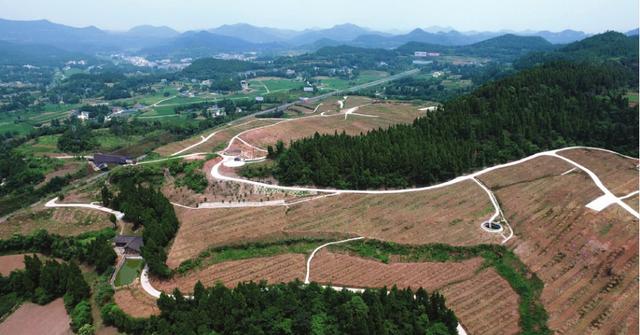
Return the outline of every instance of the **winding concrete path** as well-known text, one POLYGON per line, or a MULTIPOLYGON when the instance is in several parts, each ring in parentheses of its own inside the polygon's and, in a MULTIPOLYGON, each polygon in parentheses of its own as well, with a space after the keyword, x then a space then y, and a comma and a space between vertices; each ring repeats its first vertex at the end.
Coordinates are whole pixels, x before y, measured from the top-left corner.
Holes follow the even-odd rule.
POLYGON ((97 210, 105 212, 111 214, 115 215, 116 219, 120 220, 124 217, 124 213, 102 206, 93 203, 89 204, 77 203, 71 203, 63 204, 57 203, 58 197, 55 197, 46 203, 44 207, 53 208, 85 208, 97 210))
MULTIPOLYGON (((566 157, 557 154, 566 150, 577 149, 600 150, 622 156, 626 158, 637 160, 637 158, 622 155, 610 150, 604 149, 580 146, 576 146, 540 152, 518 160, 494 166, 466 175, 460 176, 449 181, 434 185, 423 187, 405 189, 383 190, 352 190, 330 189, 296 186, 286 186, 269 184, 236 177, 226 176, 220 173, 219 168, 226 161, 234 160, 236 156, 230 156, 220 152, 223 160, 213 166, 211 170, 212 177, 221 180, 241 183, 268 188, 286 191, 303 191, 323 193, 350 194, 395 194, 417 192, 441 188, 448 186, 467 180, 473 179, 484 174, 500 169, 520 164, 541 157, 548 156, 557 158, 563 160, 586 173, 603 193, 606 198, 606 204, 600 210, 614 203, 619 205, 629 213, 640 220, 640 214, 613 194, 600 180, 597 175, 590 170, 566 157)), ((492 203, 496 204, 495 199, 492 197, 492 203)), ((499 210, 499 206, 496 206, 496 210, 499 210)))

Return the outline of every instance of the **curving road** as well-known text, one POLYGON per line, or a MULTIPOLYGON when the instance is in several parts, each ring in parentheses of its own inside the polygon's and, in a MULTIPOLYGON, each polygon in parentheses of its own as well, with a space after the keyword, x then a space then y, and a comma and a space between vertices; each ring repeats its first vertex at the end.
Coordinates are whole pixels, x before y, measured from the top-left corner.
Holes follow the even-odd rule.
POLYGON ((93 209, 109 213, 115 215, 116 219, 120 220, 124 217, 124 213, 105 207, 91 203, 91 204, 74 203, 62 204, 56 203, 59 197, 55 197, 46 203, 44 207, 53 208, 84 208, 93 209))
MULTIPOLYGON (((586 173, 603 193, 606 198, 607 204, 604 208, 611 204, 618 204, 629 213, 640 220, 640 214, 613 194, 600 180, 597 175, 590 170, 566 157, 557 154, 559 152, 574 149, 578 149, 601 150, 628 158, 637 160, 637 158, 622 155, 610 150, 583 146, 569 147, 541 152, 521 159, 487 168, 467 175, 460 176, 449 181, 434 185, 424 187, 404 189, 384 190, 352 190, 330 189, 307 187, 274 185, 261 182, 223 175, 219 172, 219 168, 224 162, 234 160, 236 156, 231 156, 219 153, 224 159, 212 167, 211 174, 216 179, 241 183, 267 188, 288 191, 305 191, 323 193, 350 194, 394 194, 425 191, 445 187, 467 180, 473 179, 484 174, 500 169, 520 164, 539 157, 548 156, 557 158, 563 160, 586 173)), ((495 210, 499 210, 498 206, 495 210)))

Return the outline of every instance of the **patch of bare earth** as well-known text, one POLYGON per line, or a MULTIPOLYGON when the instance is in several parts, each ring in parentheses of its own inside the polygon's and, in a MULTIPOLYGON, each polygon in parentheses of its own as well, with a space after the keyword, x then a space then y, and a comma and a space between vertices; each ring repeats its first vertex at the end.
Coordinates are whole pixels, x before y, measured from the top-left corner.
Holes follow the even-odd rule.
MULTIPOLYGON (((598 213, 584 206, 602 194, 586 174, 581 172, 573 172, 568 174, 542 177, 523 175, 518 182, 494 190, 505 214, 515 232, 515 236, 508 244, 519 257, 545 284, 541 299, 549 315, 549 327, 559 334, 580 334, 595 333, 602 334, 619 333, 638 334, 638 283, 637 279, 638 257, 638 221, 616 204, 598 213)), ((512 168, 505 168, 480 177, 484 180, 500 180, 501 175, 509 176, 512 168)), ((602 166, 595 168, 602 173, 615 170, 602 161, 602 166)), ((611 164, 624 168, 614 159, 611 164)), ((612 176, 618 173, 608 172, 612 176)))
POLYGON ((502 239, 496 234, 483 233, 479 225, 493 214, 494 209, 486 193, 472 181, 464 181, 453 185, 432 190, 397 194, 345 194, 314 200, 291 206, 286 215, 287 231, 338 233, 363 236, 370 238, 405 244, 414 244, 443 243, 460 246, 487 243, 499 243, 502 239))
POLYGON ((244 242, 270 240, 295 236, 360 236, 398 243, 409 244, 447 243, 453 245, 472 245, 501 242, 502 238, 496 234, 483 233, 479 227, 482 222, 491 216, 494 210, 485 192, 472 181, 466 181, 443 188, 410 193, 377 195, 348 194, 316 199, 287 207, 267 207, 194 210, 175 208, 181 224, 176 239, 168 254, 168 265, 175 268, 183 261, 194 257, 210 246, 244 242))
POLYGON ((24 264, 24 258, 25 254, 18 254, 14 255, 10 255, 0 256, 0 275, 4 276, 8 276, 12 271, 24 269, 25 265, 24 264))
POLYGON ((115 303, 127 314, 134 317, 148 317, 152 315, 159 315, 160 313, 156 303, 156 299, 147 294, 140 286, 139 281, 136 279, 133 284, 123 288, 118 289, 115 293, 114 296, 115 303))
POLYGON ((73 334, 70 328, 70 320, 65 309, 62 297, 46 305, 42 306, 27 302, 20 307, 4 321, 0 325, 0 334, 23 335, 40 335, 44 334, 51 335, 69 335, 73 334))
POLYGON ((282 254, 274 256, 224 262, 211 265, 205 268, 189 272, 187 275, 176 275, 170 280, 162 280, 152 279, 153 286, 157 289, 166 292, 170 292, 177 287, 183 292, 192 292, 195 284, 199 279, 206 287, 213 286, 219 282, 228 287, 235 287, 238 283, 252 281, 257 282, 264 280, 271 284, 294 281, 296 279, 303 280, 305 275, 305 255, 301 254, 282 254))
POLYGON ((640 211, 640 199, 638 194, 635 195, 623 200, 629 206, 637 211, 640 211))
POLYGON ((499 335, 516 334, 520 332, 519 322, 520 318, 518 311, 519 298, 506 280, 499 276, 493 267, 485 270, 468 280, 452 284, 439 291, 445 296, 447 307, 453 310, 468 334, 492 334, 499 335))
POLYGON ((344 287, 370 288, 390 287, 395 285, 401 288, 410 287, 415 290, 422 287, 430 291, 438 290, 449 283, 470 279, 482 264, 482 258, 476 258, 461 262, 393 262, 387 264, 374 260, 322 250, 312 260, 311 267, 310 280, 321 283, 344 287))
POLYGON ((94 231, 113 226, 109 219, 109 214, 91 209, 75 208, 29 208, 20 211, 11 216, 4 222, 0 223, 0 238, 8 238, 14 234, 28 235, 40 229, 44 229, 51 233, 63 235, 77 235, 89 231, 94 231))
POLYGON ((639 181, 638 164, 638 160, 626 158, 618 155, 600 150, 578 149, 560 151, 558 154, 568 158, 594 172, 608 189, 617 196, 623 196, 638 190, 639 181))
POLYGON ((286 236, 284 229, 284 207, 265 207, 193 210, 176 207, 176 213, 181 224, 179 231, 168 253, 167 265, 172 268, 179 266, 181 262, 194 257, 211 246, 219 246, 272 238, 276 239, 286 236))

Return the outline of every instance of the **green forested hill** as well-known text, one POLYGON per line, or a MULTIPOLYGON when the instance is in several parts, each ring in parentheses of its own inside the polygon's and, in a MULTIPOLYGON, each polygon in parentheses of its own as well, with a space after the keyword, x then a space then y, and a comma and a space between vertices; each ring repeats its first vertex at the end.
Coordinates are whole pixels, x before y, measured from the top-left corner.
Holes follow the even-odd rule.
POLYGON ((626 64, 637 71, 638 67, 639 47, 639 40, 637 36, 627 36, 621 33, 611 31, 601 34, 595 35, 580 41, 569 44, 555 51, 547 52, 537 52, 529 54, 521 58, 515 65, 520 68, 525 68, 551 61, 566 60, 564 61, 601 63, 607 61, 614 61, 626 64))
POLYGON ((594 65, 559 62, 537 67, 483 86, 472 94, 460 97, 445 103, 444 108, 417 120, 411 125, 398 125, 385 130, 376 130, 362 136, 332 135, 319 135, 291 143, 289 148, 277 153, 277 167, 274 174, 284 184, 306 184, 359 189, 430 184, 449 179, 471 170, 512 160, 544 150, 572 145, 584 145, 607 148, 635 156, 638 154, 638 107, 630 108, 623 94, 629 86, 634 84, 635 76, 632 70, 617 63, 594 65))

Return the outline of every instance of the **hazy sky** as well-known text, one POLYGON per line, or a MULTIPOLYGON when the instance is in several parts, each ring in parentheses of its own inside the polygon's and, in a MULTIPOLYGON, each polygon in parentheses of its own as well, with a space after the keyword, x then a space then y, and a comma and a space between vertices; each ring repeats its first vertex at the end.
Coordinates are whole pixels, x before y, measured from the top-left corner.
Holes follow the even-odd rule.
POLYGON ((459 30, 498 30, 502 29, 521 30, 527 29, 556 31, 570 28, 594 33, 609 30, 625 31, 638 27, 638 0, 435 0, 271 0, 66 0, 0 0, 0 18, 21 20, 43 19, 74 26, 94 25, 100 28, 116 30, 124 30, 139 24, 166 25, 181 31, 215 27, 223 24, 244 22, 256 25, 299 29, 317 27, 327 27, 347 22, 381 30, 408 30, 416 27, 449 26, 459 30))

